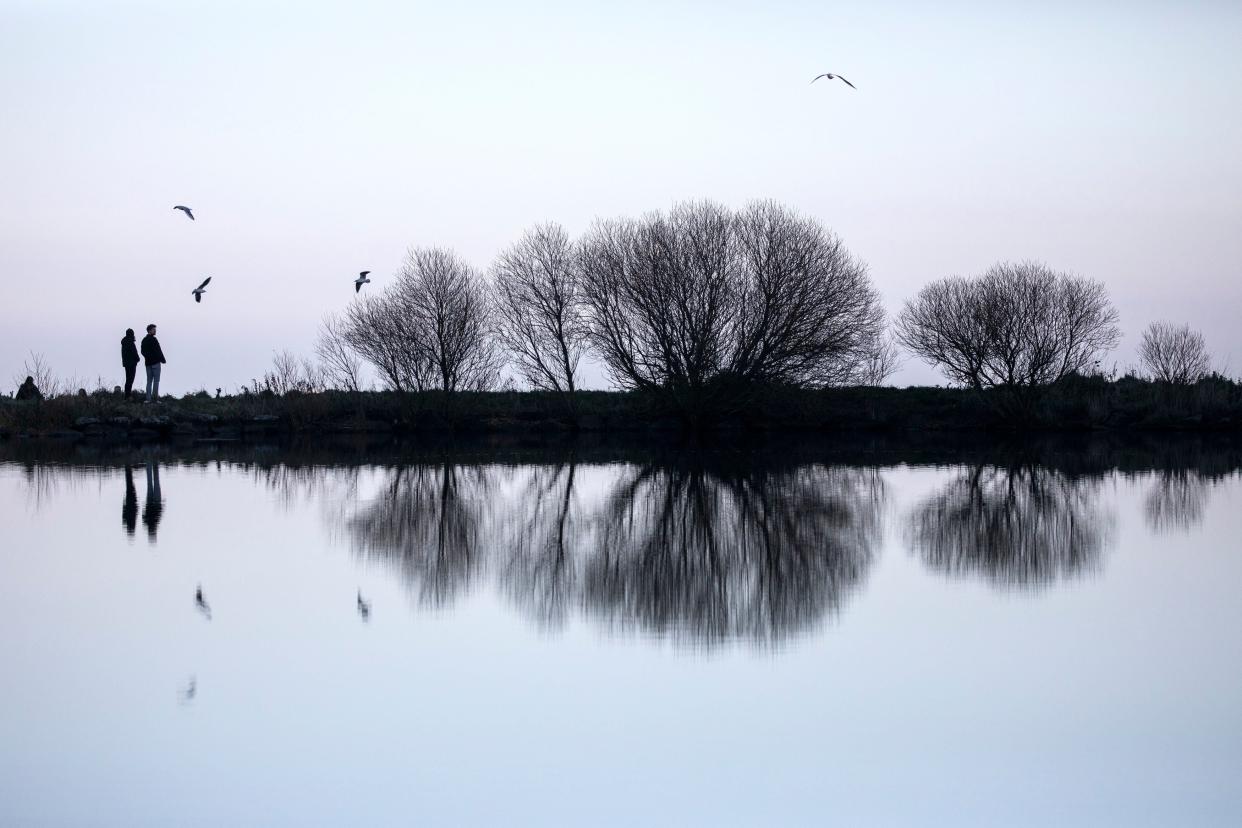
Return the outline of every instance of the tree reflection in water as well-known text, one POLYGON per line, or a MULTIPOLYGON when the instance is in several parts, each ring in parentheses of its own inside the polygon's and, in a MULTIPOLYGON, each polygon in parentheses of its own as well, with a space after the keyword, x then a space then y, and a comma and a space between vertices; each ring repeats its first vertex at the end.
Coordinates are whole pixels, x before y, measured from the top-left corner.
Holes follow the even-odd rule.
POLYGON ((492 478, 486 468, 443 463, 436 465, 411 465, 398 467, 392 473, 382 493, 348 521, 349 530, 364 555, 393 562, 407 581, 417 586, 420 599, 435 605, 446 604, 468 589, 481 568, 481 511, 492 488, 492 478))
POLYGON ((501 467, 409 466, 394 470, 381 495, 350 522, 351 532, 366 554, 394 560, 422 598, 446 602, 485 572, 495 576, 503 593, 542 624, 559 625, 575 610, 604 620, 609 626, 653 632, 695 642, 741 639, 772 643, 812 627, 831 614, 861 585, 878 549, 885 490, 878 470, 815 465, 774 469, 685 462, 597 468, 609 475, 603 496, 585 504, 575 488, 582 470, 572 459, 515 472, 501 467))
POLYGON ((1155 481, 1144 500, 1144 512, 1147 525, 1153 532, 1186 532, 1201 523, 1210 495, 1211 486, 1218 481, 1209 479, 1196 471, 1182 468, 1161 471, 1155 477, 1155 481))
POLYGON ((1103 548, 1111 533, 1112 519, 1102 514, 1098 506, 1098 483, 1086 478, 1072 478, 1059 471, 1031 464, 1008 466, 977 465, 957 477, 934 496, 915 509, 908 523, 907 536, 913 552, 930 568, 957 577, 981 577, 998 586, 1035 590, 1095 570, 1103 548))
POLYGON ((589 611, 619 625, 703 641, 739 638, 771 643, 810 628, 839 609, 845 599, 860 587, 875 557, 881 537, 880 517, 885 491, 878 470, 813 465, 790 469, 736 468, 680 465, 642 467, 618 483, 604 505, 597 547, 584 568, 583 601, 589 611))

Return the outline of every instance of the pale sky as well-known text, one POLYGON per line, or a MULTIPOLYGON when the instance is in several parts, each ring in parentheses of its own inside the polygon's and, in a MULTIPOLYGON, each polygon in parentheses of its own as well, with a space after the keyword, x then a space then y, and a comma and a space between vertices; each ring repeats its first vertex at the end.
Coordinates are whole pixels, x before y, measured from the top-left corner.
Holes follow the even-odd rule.
MULTIPOLYGON (((120 383, 119 342, 123 329, 157 321, 166 354, 165 390, 231 389, 266 370, 277 348, 308 353, 321 315, 351 302, 356 272, 371 269, 380 289, 413 244, 450 246, 481 268, 532 223, 555 220, 577 235, 597 216, 634 215, 684 199, 709 198, 737 207, 754 198, 773 198, 823 221, 867 264, 890 312, 931 279, 979 272, 997 260, 1035 258, 1108 284, 1126 336, 1107 364, 1132 365, 1139 331, 1155 318, 1198 326, 1230 374, 1242 370, 1242 3, 1136 3, 474 3, 348 4, 0 2, 0 383, 7 392, 28 350, 42 351, 59 374, 120 383), (841 72, 857 86, 808 81, 823 71, 841 72), (206 275, 214 277, 202 306, 189 293, 206 275), (174 203, 194 207, 196 223, 171 210, 174 203)), ((931 370, 910 361, 895 382, 944 382, 931 370)))

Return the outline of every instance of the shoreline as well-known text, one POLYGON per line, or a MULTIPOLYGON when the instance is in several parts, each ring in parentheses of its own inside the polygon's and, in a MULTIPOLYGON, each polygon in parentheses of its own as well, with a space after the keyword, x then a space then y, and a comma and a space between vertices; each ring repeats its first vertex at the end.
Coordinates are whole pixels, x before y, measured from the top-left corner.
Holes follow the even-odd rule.
POLYGON ((735 407, 691 418, 646 393, 613 391, 579 391, 571 398, 546 392, 516 391, 442 393, 389 391, 256 394, 212 397, 200 392, 146 406, 105 392, 29 402, 0 398, 0 439, 159 442, 180 440, 235 441, 300 436, 361 434, 407 436, 435 434, 545 436, 626 434, 629 439, 663 440, 685 435, 780 435, 983 433, 999 435, 1034 435, 1050 433, 1242 433, 1242 384, 1216 377, 1191 386, 1173 386, 1134 379, 1073 378, 1041 390, 1037 399, 1018 410, 1002 388, 986 391, 932 387, 858 387, 809 390, 776 388, 735 407))

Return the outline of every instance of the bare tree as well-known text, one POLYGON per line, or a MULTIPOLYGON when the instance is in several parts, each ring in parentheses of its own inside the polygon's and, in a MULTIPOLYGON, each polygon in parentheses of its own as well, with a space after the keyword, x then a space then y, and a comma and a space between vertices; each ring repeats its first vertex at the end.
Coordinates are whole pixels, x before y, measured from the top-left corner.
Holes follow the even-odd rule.
POLYGON ((1188 325, 1175 326, 1164 322, 1156 322, 1149 325, 1143 333, 1139 349, 1139 357, 1144 369, 1156 380, 1181 385, 1193 384, 1206 375, 1210 369, 1210 357, 1204 338, 1200 332, 1192 330, 1188 325))
POLYGON ((401 285, 394 283, 378 296, 368 296, 353 302, 345 312, 342 334, 347 345, 374 367, 382 383, 390 389, 398 391, 421 391, 431 386, 432 366, 420 319, 404 311, 401 285))
POLYGON ((262 388, 280 397, 292 392, 301 393, 316 393, 324 389, 324 375, 321 368, 310 360, 305 358, 299 359, 286 349, 274 355, 272 368, 264 374, 262 388))
POLYGON ((347 335, 347 321, 334 314, 326 314, 322 321, 315 348, 326 382, 337 388, 352 392, 357 392, 361 389, 362 360, 358 353, 349 343, 347 335))
POLYGON ((670 395, 683 410, 694 411, 720 403, 726 388, 731 396, 746 389, 775 384, 822 386, 851 381, 882 333, 883 313, 864 266, 849 255, 840 241, 817 223, 772 202, 756 202, 737 214, 710 202, 678 204, 668 215, 652 213, 639 220, 625 219, 597 223, 581 245, 584 296, 590 320, 590 338, 615 382, 625 388, 659 391, 670 395))
POLYGON ((24 383, 26 376, 30 376, 43 397, 47 399, 69 393, 71 388, 70 384, 62 382, 57 378, 50 365, 42 353, 30 351, 23 364, 24 374, 13 378, 14 385, 19 386, 24 383))
POLYGON ((1071 373, 1084 371, 1095 365, 1101 355, 1114 347, 1119 339, 1118 317, 1101 283, 1054 271, 1040 263, 997 264, 977 279, 948 278, 926 286, 914 299, 907 302, 897 321, 897 338, 908 350, 941 369, 951 381, 976 388, 1001 386, 1013 389, 1031 389, 1051 383, 1071 373))
POLYGON ((476 271, 450 251, 437 248, 412 248, 397 278, 397 297, 401 314, 413 322, 422 337, 421 344, 433 375, 442 390, 450 392, 461 390, 484 390, 494 385, 498 376, 501 360, 493 338, 491 309, 487 289, 476 271))
POLYGON ((586 329, 581 314, 580 280, 573 246, 563 228, 555 224, 545 224, 527 231, 522 239, 500 255, 492 270, 496 299, 496 325, 501 341, 512 355, 518 370, 530 385, 537 389, 571 393, 575 390, 577 367, 586 345, 586 329))

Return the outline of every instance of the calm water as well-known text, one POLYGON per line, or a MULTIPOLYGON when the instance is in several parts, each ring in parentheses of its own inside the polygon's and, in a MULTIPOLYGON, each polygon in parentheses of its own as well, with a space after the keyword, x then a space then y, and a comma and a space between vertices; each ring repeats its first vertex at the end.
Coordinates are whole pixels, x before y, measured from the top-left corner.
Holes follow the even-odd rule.
POLYGON ((1242 449, 1228 442, 1154 441, 1139 445, 1085 443, 919 447, 872 444, 679 450, 385 447, 116 449, 0 447, 0 825, 461 825, 465 824, 1242 825, 1242 449))

